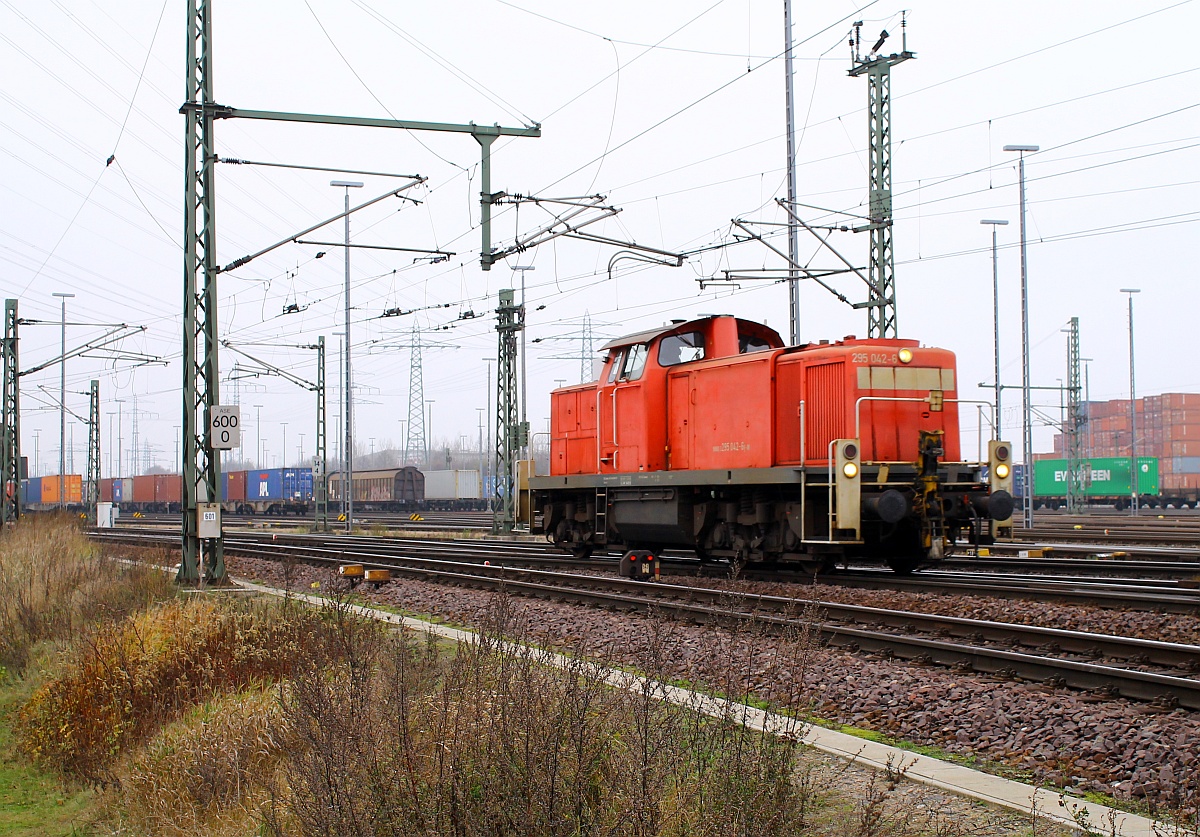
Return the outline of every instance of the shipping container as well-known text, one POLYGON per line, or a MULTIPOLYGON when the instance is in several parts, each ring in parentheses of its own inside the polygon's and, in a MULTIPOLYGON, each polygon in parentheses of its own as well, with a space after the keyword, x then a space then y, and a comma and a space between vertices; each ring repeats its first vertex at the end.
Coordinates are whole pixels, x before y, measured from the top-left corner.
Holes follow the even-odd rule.
POLYGON ((100 481, 100 494, 99 501, 110 503, 115 502, 113 498, 113 488, 114 478, 105 478, 100 481))
POLYGON ((67 475, 63 477, 56 475, 41 477, 41 503, 45 505, 56 505, 61 502, 78 505, 82 503, 82 475, 67 475))
POLYGON ((1194 456, 1192 457, 1175 457, 1171 459, 1171 472, 1175 474, 1200 474, 1200 456, 1194 456))
POLYGON ((182 504, 182 477, 177 474, 160 474, 154 476, 155 496, 155 503, 182 504))
POLYGON ((126 496, 126 501, 138 504, 153 504, 155 501, 155 488, 153 475, 139 475, 131 478, 132 492, 131 496, 126 496))
POLYGON ((223 485, 223 500, 232 501, 244 501, 246 497, 247 475, 246 471, 227 472, 224 476, 223 485))
POLYGON ((21 481, 20 496, 20 503, 22 507, 41 504, 42 478, 38 477, 21 481))
POLYGON ((481 500, 479 471, 473 470, 428 471, 424 472, 425 480, 425 501, 464 500, 481 500))
MULTIPOLYGON (((1130 466, 1132 461, 1127 457, 1094 457, 1084 462, 1084 497, 1125 497, 1131 494, 1130 466)), ((1037 460, 1034 467, 1034 497, 1065 497, 1067 492, 1068 473, 1067 460, 1037 460)), ((1139 480, 1139 494, 1153 496, 1159 493, 1158 460, 1150 457, 1138 457, 1139 480)))
POLYGON ((126 488, 129 484, 128 478, 114 478, 112 485, 113 497, 112 502, 119 504, 125 501, 126 488))
POLYGON ((1173 424, 1169 428, 1164 430, 1165 438, 1169 441, 1196 441, 1200 442, 1200 423, 1190 424, 1173 424))
POLYGON ((246 498, 248 502, 264 502, 282 499, 282 469, 264 469, 247 472, 246 498))

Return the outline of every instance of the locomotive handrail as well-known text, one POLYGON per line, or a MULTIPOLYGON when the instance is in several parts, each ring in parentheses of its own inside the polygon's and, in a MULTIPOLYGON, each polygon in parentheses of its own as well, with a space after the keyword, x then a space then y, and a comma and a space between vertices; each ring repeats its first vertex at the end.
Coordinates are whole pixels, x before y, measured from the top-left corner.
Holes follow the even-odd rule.
POLYGON ((833 543, 834 520, 835 516, 834 501, 834 455, 833 448, 838 440, 834 439, 829 442, 827 446, 827 500, 828 514, 827 529, 828 533, 827 542, 833 543))

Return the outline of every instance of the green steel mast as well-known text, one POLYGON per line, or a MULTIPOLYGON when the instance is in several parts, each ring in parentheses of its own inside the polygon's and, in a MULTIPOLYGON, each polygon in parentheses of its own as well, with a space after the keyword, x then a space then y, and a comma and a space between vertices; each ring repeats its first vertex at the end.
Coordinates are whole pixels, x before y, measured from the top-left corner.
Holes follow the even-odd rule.
POLYGON ((210 446, 208 416, 219 403, 217 321, 214 118, 218 106, 214 103, 211 67, 211 3, 207 0, 189 0, 186 101, 182 109, 185 117, 185 234, 182 435, 183 439, 182 532, 182 558, 176 580, 181 583, 199 582, 201 563, 206 580, 221 581, 225 576, 222 536, 200 537, 199 504, 220 502, 219 458, 210 446))
POLYGON ((99 380, 91 380, 89 390, 88 448, 87 461, 87 469, 83 487, 83 499, 89 525, 96 526, 101 474, 100 417, 99 380))
POLYGON ((20 464, 20 448, 18 338, 18 300, 6 299, 3 342, 0 346, 2 356, 3 376, 2 404, 0 408, 0 524, 16 521, 20 514, 20 481, 22 476, 20 464))

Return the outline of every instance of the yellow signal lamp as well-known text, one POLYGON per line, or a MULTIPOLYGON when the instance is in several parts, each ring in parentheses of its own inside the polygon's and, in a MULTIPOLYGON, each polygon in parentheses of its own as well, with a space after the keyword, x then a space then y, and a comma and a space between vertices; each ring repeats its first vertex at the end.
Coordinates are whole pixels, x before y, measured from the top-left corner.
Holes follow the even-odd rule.
POLYGON ((850 461, 843 463, 843 473, 846 478, 854 478, 858 475, 859 471, 858 465, 855 462, 850 461))
POLYGON ((1000 479, 1008 479, 1010 472, 1010 468, 1008 464, 1004 463, 1001 463, 996 466, 996 476, 1000 479))

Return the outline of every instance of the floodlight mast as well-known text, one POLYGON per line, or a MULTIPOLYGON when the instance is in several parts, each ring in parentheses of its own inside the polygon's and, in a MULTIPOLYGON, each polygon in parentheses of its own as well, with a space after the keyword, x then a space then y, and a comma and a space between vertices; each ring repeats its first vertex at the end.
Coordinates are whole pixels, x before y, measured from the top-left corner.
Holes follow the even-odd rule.
POLYGON ((1023 409, 1023 527, 1027 530, 1033 528, 1033 469, 1032 446, 1032 419, 1028 304, 1027 253, 1025 197, 1024 154, 1039 151, 1038 145, 1004 145, 1004 152, 1019 152, 1020 225, 1021 305, 1022 309, 1023 409))

